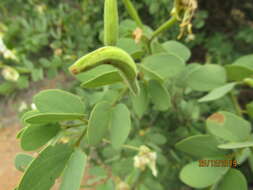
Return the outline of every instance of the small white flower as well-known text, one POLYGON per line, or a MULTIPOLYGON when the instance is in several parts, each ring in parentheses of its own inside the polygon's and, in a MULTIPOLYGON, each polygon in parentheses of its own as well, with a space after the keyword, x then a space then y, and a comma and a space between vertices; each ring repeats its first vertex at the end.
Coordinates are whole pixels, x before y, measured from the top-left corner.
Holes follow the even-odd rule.
POLYGON ((156 162, 157 156, 156 152, 151 152, 151 151, 148 147, 144 146, 141 146, 140 149, 139 153, 134 158, 134 167, 137 168, 141 169, 143 172, 146 168, 146 166, 148 166, 152 172, 153 175, 156 176, 157 176, 156 162))
POLYGON ((19 73, 13 68, 8 66, 4 66, 2 70, 2 75, 6 80, 13 81, 17 81, 19 78, 19 73))
POLYGON ((21 112, 27 109, 28 107, 26 103, 27 102, 22 101, 19 107, 19 112, 21 112))
POLYGON ((32 102, 31 107, 32 110, 36 110, 37 108, 35 104, 33 103, 32 102))

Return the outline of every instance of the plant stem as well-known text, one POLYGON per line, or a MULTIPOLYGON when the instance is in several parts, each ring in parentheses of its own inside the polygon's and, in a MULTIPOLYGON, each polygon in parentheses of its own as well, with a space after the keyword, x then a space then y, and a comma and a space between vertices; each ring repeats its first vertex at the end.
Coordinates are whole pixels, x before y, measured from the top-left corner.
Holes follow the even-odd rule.
POLYGON ((81 141, 85 135, 87 130, 87 127, 85 127, 82 133, 75 144, 75 146, 78 146, 76 147, 80 146, 81 141))
POLYGON ((176 16, 172 16, 170 19, 163 24, 157 29, 154 31, 151 37, 150 42, 156 37, 163 32, 171 28, 178 20, 176 16))
POLYGON ((239 104, 237 99, 234 94, 230 93, 230 96, 235 109, 238 115, 240 116, 244 115, 242 113, 242 110, 239 104))
MULTIPOLYGON (((132 150, 137 151, 141 150, 139 148, 131 145, 122 145, 123 148, 126 148, 132 150)), ((103 142, 110 144, 112 143, 108 140, 106 139, 105 139, 103 139, 103 142)))
POLYGON ((130 0, 123 0, 124 5, 127 10, 128 13, 137 24, 139 27, 143 28, 143 24, 141 20, 137 11, 130 0))

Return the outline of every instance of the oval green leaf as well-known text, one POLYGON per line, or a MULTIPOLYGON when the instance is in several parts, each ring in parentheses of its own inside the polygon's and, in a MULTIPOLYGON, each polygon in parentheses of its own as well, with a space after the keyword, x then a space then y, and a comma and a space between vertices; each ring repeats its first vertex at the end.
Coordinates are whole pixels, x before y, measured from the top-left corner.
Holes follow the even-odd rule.
POLYGON ((240 190, 248 190, 247 181, 244 175, 238 170, 234 169, 230 169, 223 178, 218 186, 218 189, 221 190, 233 190, 231 189, 240 190))
POLYGON ((249 137, 251 129, 251 126, 249 122, 236 115, 232 113, 221 111, 223 112, 218 112, 212 115, 207 119, 206 123, 208 131, 212 134, 225 140, 233 142, 241 142, 246 141, 249 137))
POLYGON ((143 64, 140 65, 140 67, 143 71, 145 73, 152 79, 155 79, 160 81, 161 82, 169 78, 171 78, 175 76, 180 73, 184 69, 185 65, 185 62, 180 58, 174 55, 173 55, 166 53, 158 53, 160 54, 155 54, 147 57, 143 60, 143 64))
POLYGON ((129 134, 131 127, 131 122, 130 113, 127 107, 123 104, 119 104, 113 108, 112 111, 111 122, 110 120, 111 128, 110 132, 111 134, 111 138, 112 146, 116 149, 118 149, 123 145, 127 138, 129 134))
POLYGON ((17 169, 22 172, 24 172, 28 166, 32 161, 34 159, 31 155, 22 153, 18 154, 17 154, 15 158, 15 165, 16 169, 17 169))
POLYGON ((225 84, 226 80, 226 74, 225 70, 222 66, 218 65, 211 64, 207 64, 205 65, 201 65, 188 74, 186 79, 185 79, 189 87, 197 91, 209 91, 222 86, 225 84))
POLYGON ((193 162, 183 167, 180 173, 180 179, 186 184, 194 188, 205 188, 214 184, 219 181, 226 172, 228 169, 229 168, 221 167, 201 167, 199 166, 199 162, 193 162))
POLYGON ((58 144, 54 146, 49 146, 44 149, 39 155, 38 157, 33 160, 27 169, 19 185, 18 190, 27 190, 32 188, 34 190, 48 190, 54 185, 56 178, 58 178, 62 172, 66 165, 73 151, 73 149, 67 145, 65 144, 58 144))
POLYGON ((70 158, 65 169, 63 174, 62 181, 60 188, 60 190, 79 190, 80 188, 83 176, 86 163, 86 156, 84 152, 81 149, 77 148, 73 153, 70 158))
POLYGON ((237 83, 230 83, 228 84, 227 84, 221 87, 213 89, 212 91, 205 96, 198 100, 200 102, 204 102, 213 101, 219 99, 223 97, 232 90, 233 90, 237 83))
POLYGON ((81 81, 82 82, 81 87, 86 88, 93 88, 100 87, 105 85, 109 85, 114 83, 122 81, 122 79, 120 75, 119 76, 119 71, 114 67, 110 65, 101 65, 99 66, 94 68, 86 72, 83 72, 77 75, 76 74, 77 79, 81 81))
POLYGON ((88 136, 89 144, 93 145, 97 145, 103 138, 106 133, 108 128, 111 115, 111 107, 110 103, 106 102, 101 102, 96 104, 91 113, 88 125, 88 136))
POLYGON ((222 156, 226 154, 226 151, 223 151, 217 148, 217 147, 220 143, 218 142, 216 138, 210 135, 195 135, 182 140, 175 145, 177 149, 194 156, 202 158, 205 157, 209 157, 222 156))
POLYGON ((168 53, 173 54, 181 58, 185 61, 186 61, 190 58, 191 54, 190 50, 183 44, 179 42, 171 40, 172 41, 168 41, 162 44, 163 47, 168 53))
POLYGON ((168 92, 164 86, 157 81, 154 80, 150 80, 148 84, 148 93, 149 93, 151 97, 151 101, 154 103, 155 107, 155 109, 162 111, 164 111, 168 110, 171 105, 171 98, 168 92))
POLYGON ((53 90, 47 90, 41 91, 41 92, 34 96, 33 100, 39 112, 54 113, 76 113, 83 114, 85 109, 85 106, 82 100, 77 96, 68 92, 61 90, 55 89, 51 89, 53 90))
POLYGON ((60 126, 57 124, 49 124, 45 125, 32 125, 26 128, 22 134, 21 139, 21 146, 23 150, 30 151, 35 150, 41 147, 47 143, 50 140, 57 135, 60 130, 60 126))

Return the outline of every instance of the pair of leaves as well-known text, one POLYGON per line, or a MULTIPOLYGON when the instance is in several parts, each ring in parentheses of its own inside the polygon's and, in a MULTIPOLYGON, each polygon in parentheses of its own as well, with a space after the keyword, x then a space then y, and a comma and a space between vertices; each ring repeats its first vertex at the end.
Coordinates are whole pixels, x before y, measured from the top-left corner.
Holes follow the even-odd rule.
POLYGON ((35 96, 34 97, 33 101, 35 105, 38 110, 38 113, 32 114, 29 118, 28 115, 25 119, 25 122, 35 124, 37 124, 55 122, 68 120, 72 120, 81 119, 85 117, 84 113, 85 107, 84 102, 77 96, 68 92, 60 90, 54 89, 50 90, 46 90, 42 91, 35 96))
POLYGON ((19 185, 18 190, 26 190, 31 188, 31 187, 35 190, 48 190, 54 185, 55 181, 61 174, 64 170, 64 172, 61 185, 59 190, 79 190, 85 166, 86 160, 86 155, 79 149, 75 149, 75 150, 71 147, 65 144, 58 144, 54 146, 48 146, 41 152, 37 158, 33 159, 33 161, 29 163, 25 173, 19 185))
POLYGON ((214 184, 219 183, 217 189, 222 190, 238 189, 243 190, 247 190, 247 182, 244 176, 239 170, 226 168, 227 167, 199 167, 199 163, 197 162, 192 162, 184 167, 181 171, 180 174, 180 179, 186 184, 192 187, 197 188, 205 188, 214 184))
POLYGON ((123 104, 119 104, 112 108, 110 102, 101 102, 97 104, 96 104, 91 113, 88 126, 88 139, 90 144, 93 145, 97 145, 105 136, 109 128, 110 132, 112 145, 114 148, 118 148, 122 145, 123 145, 129 134, 131 126, 131 122, 130 113, 127 107, 123 104))

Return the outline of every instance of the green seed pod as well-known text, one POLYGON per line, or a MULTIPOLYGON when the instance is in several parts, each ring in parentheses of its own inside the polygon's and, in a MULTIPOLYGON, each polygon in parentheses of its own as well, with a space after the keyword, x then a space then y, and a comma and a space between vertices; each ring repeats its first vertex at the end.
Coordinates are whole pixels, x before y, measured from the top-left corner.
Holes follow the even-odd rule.
POLYGON ((118 11, 117 0, 105 0, 104 9, 104 44, 107 46, 115 46, 117 42, 118 36, 119 24, 118 11))
POLYGON ((81 73, 79 72, 84 72, 103 64, 109 64, 113 66, 119 70, 119 73, 134 94, 138 94, 139 88, 138 89, 138 84, 136 82, 137 72, 137 68, 135 63, 131 56, 128 53, 121 49, 117 47, 109 46, 105 46, 94 51, 82 57, 73 64, 69 69, 71 73, 75 75, 81 73))

